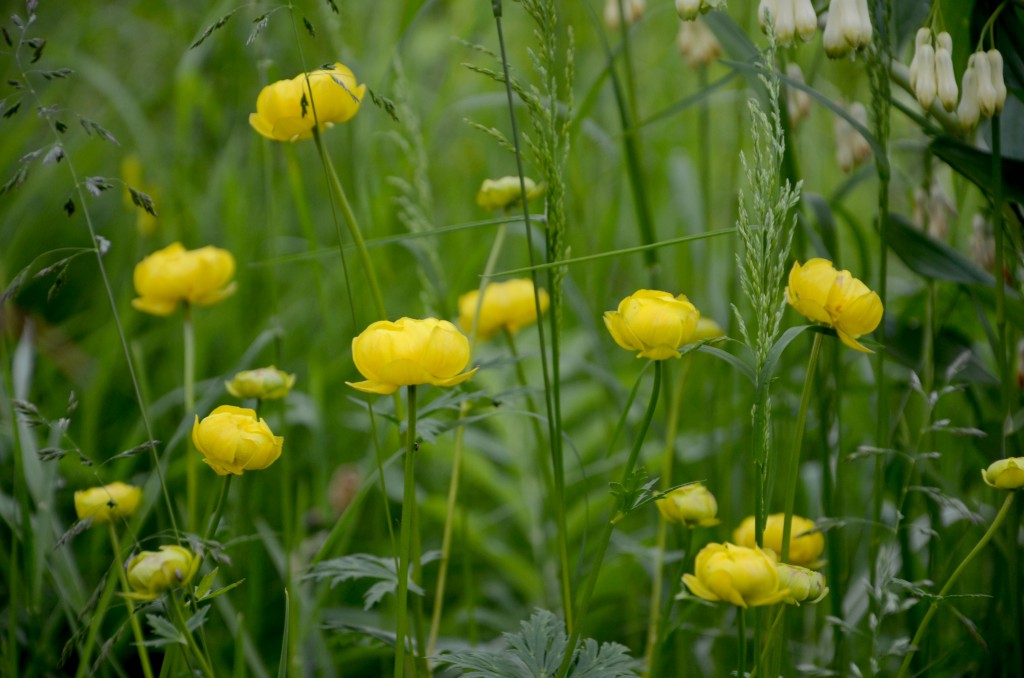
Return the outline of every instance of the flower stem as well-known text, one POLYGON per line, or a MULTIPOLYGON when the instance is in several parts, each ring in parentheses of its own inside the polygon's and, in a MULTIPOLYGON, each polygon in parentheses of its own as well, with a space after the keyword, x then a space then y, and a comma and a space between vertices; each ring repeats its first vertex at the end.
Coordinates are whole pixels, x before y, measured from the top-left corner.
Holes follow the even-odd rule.
POLYGON ((400 547, 398 577, 397 608, 397 626, 395 644, 396 651, 394 673, 394 678, 404 678, 405 672, 406 638, 408 634, 408 587, 409 565, 412 542, 412 508, 415 501, 414 456, 416 449, 416 386, 410 384, 407 388, 408 398, 408 421, 406 434, 407 442, 404 464, 404 482, 402 515, 400 531, 400 547))
POLYGON ((169 607, 179 632, 183 635, 186 641, 186 646, 183 651, 187 648, 191 653, 203 675, 209 678, 215 678, 215 674, 210 665, 204 657, 203 653, 198 646, 192 633, 188 628, 187 622, 184 616, 182 604, 175 592, 171 591, 166 595, 170 602, 169 607))
MULTIPOLYGON (((969 564, 992 538, 1007 515, 1014 499, 1015 491, 1009 491, 1001 508, 989 528, 979 541, 954 571, 938 594, 937 599, 930 606, 915 634, 908 652, 905 657, 896 678, 903 678, 909 670, 912 659, 932 618, 937 611, 939 603, 969 564)), ((1016 548, 1015 544, 1010 548, 1016 548)))
POLYGON ((743 678, 746 674, 746 651, 747 647, 746 632, 746 609, 741 607, 737 607, 738 625, 737 637, 738 645, 738 670, 737 674, 739 678, 743 678))
POLYGON ((204 542, 212 540, 216 534, 217 528, 220 522, 224 512, 231 482, 233 475, 229 474, 224 477, 224 481, 214 507, 210 522, 208 524, 204 537, 204 542))
MULTIPOLYGON (((153 673, 141 628, 135 613, 132 601, 126 597, 125 601, 129 616, 129 620, 136 643, 136 647, 143 672, 146 678, 153 678, 153 673)), ((115 560, 114 567, 117 571, 120 582, 125 593, 131 593, 131 589, 128 583, 122 561, 121 550, 115 526, 112 521, 109 525, 109 532, 115 560)))
MULTIPOLYGON (((184 376, 183 380, 184 402, 184 415, 186 419, 195 415, 195 388, 194 384, 195 366, 195 334, 192 316, 192 309, 189 303, 185 301, 183 313, 184 376)), ((186 509, 187 515, 186 522, 187 528, 191 531, 197 530, 199 524, 197 508, 198 492, 198 483, 197 456, 190 447, 186 457, 186 509)))

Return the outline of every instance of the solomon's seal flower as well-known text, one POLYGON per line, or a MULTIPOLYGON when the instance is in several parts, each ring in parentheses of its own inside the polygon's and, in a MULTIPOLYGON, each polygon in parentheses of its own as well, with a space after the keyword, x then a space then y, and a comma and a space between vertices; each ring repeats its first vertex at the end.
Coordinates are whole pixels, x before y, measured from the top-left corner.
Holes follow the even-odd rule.
MULTIPOLYGON (((480 315, 477 321, 477 332, 481 339, 487 339, 503 329, 513 333, 537 320, 533 281, 527 278, 488 284, 485 288, 482 304, 479 300, 479 290, 474 290, 460 296, 458 301, 459 313, 458 325, 465 332, 471 332, 478 305, 480 305, 480 315)), ((538 292, 538 299, 542 313, 546 311, 550 302, 547 292, 541 288, 538 292)))
POLYGON ((253 398, 264 400, 277 399, 285 397, 294 385, 296 377, 273 366, 262 368, 238 372, 231 381, 225 383, 226 390, 233 396, 240 399, 253 398))
POLYGON ((357 85, 356 78, 350 69, 338 62, 330 66, 312 72, 307 75, 303 73, 289 80, 282 80, 263 87, 257 99, 256 112, 249 115, 250 125, 261 135, 272 140, 293 142, 312 137, 314 126, 320 131, 349 120, 357 113, 366 90, 365 84, 357 85))
POLYGON ((882 319, 883 309, 879 296, 848 271, 836 271, 829 260, 814 258, 802 265, 796 261, 789 275, 789 284, 786 289, 787 300, 795 309, 810 320, 834 327, 841 341, 853 349, 868 353, 872 352, 857 341, 859 337, 875 330, 882 319))
POLYGON ((126 566, 127 581, 133 592, 124 594, 125 597, 142 601, 154 600, 165 591, 186 586, 194 575, 200 563, 193 553, 182 547, 174 545, 164 545, 157 551, 142 551, 129 560, 126 566))
POLYGON ((1024 457, 1011 457, 994 462, 986 469, 982 471, 983 480, 992 487, 999 489, 1015 490, 1024 487, 1024 457))
POLYGON ((656 501, 657 508, 665 520, 692 528, 698 526, 712 526, 719 523, 716 517, 717 513, 717 502, 712 493, 702 483, 694 483, 677 488, 656 501))
POLYGON ((636 356, 657 360, 679 357, 678 348, 694 341, 700 314, 684 295, 674 296, 667 292, 652 290, 640 290, 621 301, 616 311, 609 311, 604 314, 604 321, 615 342, 624 349, 638 352, 636 356))
POLYGON ((776 564, 781 586, 789 590, 789 595, 784 599, 785 603, 798 605, 802 602, 816 603, 823 599, 829 590, 825 583, 825 578, 822 574, 806 568, 787 564, 776 564))
POLYGON ((433 318, 420 319, 400 318, 397 322, 379 321, 372 324, 352 341, 353 358, 356 367, 367 380, 360 382, 345 382, 350 386, 366 393, 392 395, 399 387, 423 384, 439 386, 454 386, 468 379, 478 368, 462 373, 470 358, 469 340, 450 322, 433 318))
POLYGON ((226 250, 210 246, 194 250, 186 250, 182 244, 176 242, 147 256, 134 269, 134 285, 139 297, 132 300, 132 305, 138 310, 158 316, 166 316, 173 312, 181 301, 200 306, 212 305, 231 295, 235 290, 236 286, 232 279, 235 269, 234 257, 226 250))
MULTIPOLYGON (((806 567, 817 567, 822 564, 819 560, 825 545, 823 534, 815 531, 815 522, 793 514, 791 526, 791 535, 788 564, 806 567)), ((763 535, 764 549, 768 549, 781 556, 784 524, 784 513, 768 515, 763 535)), ((748 516, 733 533, 733 541, 738 544, 750 547, 755 546, 755 516, 748 516)))
POLYGON ((710 543, 697 554, 694 574, 684 574, 683 582, 694 595, 713 602, 725 601, 744 608, 775 604, 785 599, 790 591, 781 585, 774 558, 770 553, 757 548, 749 548, 728 543, 710 543))
POLYGON ((247 470, 265 469, 278 459, 281 453, 284 439, 274 434, 264 420, 259 418, 253 409, 224 405, 217 408, 202 421, 196 416, 192 432, 192 439, 197 449, 203 456, 206 463, 219 475, 240 475, 247 470))
MULTIPOLYGON (((506 176, 495 180, 485 179, 477 194, 476 200, 479 207, 488 210, 506 209, 520 202, 522 194, 519 176, 506 176)), ((523 181, 526 191, 526 196, 528 201, 540 196, 544 191, 544 185, 538 186, 530 177, 524 177, 523 181)))
POLYGON ((93 525, 112 522, 115 518, 127 518, 131 516, 141 501, 141 489, 122 482, 116 482, 110 484, 75 492, 74 501, 76 513, 79 519, 83 520, 91 518, 93 525))

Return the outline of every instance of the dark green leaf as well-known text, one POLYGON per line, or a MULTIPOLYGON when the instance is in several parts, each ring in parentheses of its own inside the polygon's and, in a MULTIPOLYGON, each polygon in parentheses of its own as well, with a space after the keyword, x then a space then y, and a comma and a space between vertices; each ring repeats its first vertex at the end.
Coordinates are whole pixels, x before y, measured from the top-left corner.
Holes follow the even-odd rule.
POLYGON ((993 277, 946 244, 931 237, 925 233, 916 229, 912 223, 901 215, 891 214, 886 231, 888 243, 891 248, 910 269, 926 278, 951 282, 993 285, 993 277))
MULTIPOLYGON (((985 152, 947 136, 938 136, 930 143, 930 151, 947 163, 956 171, 974 183, 986 194, 991 194, 993 186, 992 173, 992 153, 985 152)), ((1006 199, 1024 204, 1024 161, 1002 157, 1003 194, 1006 199)))

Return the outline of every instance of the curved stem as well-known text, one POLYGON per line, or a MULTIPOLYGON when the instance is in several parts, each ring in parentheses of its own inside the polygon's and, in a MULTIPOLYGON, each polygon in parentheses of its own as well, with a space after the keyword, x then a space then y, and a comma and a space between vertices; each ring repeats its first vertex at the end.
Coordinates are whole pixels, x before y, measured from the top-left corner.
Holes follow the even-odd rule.
POLYGON ((233 475, 229 474, 224 477, 224 481, 217 499, 211 518, 204 535, 204 542, 210 541, 215 537, 217 528, 223 515, 230 486, 233 475))
MULTIPOLYGON (((129 621, 136 643, 136 647, 144 675, 148 678, 153 678, 153 673, 141 628, 135 613, 134 606, 130 599, 124 598, 129 616, 129 621)), ((117 570, 121 585, 125 593, 131 593, 131 589, 128 583, 121 558, 121 550, 116 530, 114 523, 109 523, 109 532, 114 553, 114 568, 117 570)))
POLYGON ((404 482, 402 515, 400 531, 400 547, 398 577, 397 608, 397 626, 395 644, 396 651, 394 673, 395 678, 404 678, 405 672, 406 638, 408 634, 408 589, 409 565, 412 543, 412 514, 415 497, 414 463, 416 419, 416 386, 410 384, 407 388, 408 396, 408 421, 406 434, 407 442, 404 464, 404 482))
MULTIPOLYGON (((183 330, 184 362, 183 388, 184 394, 184 415, 186 419, 195 415, 195 388, 194 384, 195 366, 195 334, 190 303, 185 302, 183 310, 183 330)), ((197 530, 199 522, 197 509, 198 491, 198 483, 197 456, 190 447, 186 457, 186 524, 189 530, 197 530)))

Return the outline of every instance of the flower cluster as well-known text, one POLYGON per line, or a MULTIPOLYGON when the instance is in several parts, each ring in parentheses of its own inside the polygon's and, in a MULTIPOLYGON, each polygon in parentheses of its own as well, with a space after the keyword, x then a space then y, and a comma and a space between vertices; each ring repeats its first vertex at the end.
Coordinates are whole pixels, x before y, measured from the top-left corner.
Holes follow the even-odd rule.
POLYGON ((609 311, 604 314, 604 321, 615 342, 624 349, 637 352, 637 356, 657 360, 680 357, 679 348, 694 341, 700 316, 698 311, 685 295, 674 296, 667 292, 652 290, 640 290, 621 301, 616 311, 609 311))
POLYGON ((132 300, 132 305, 138 310, 158 316, 166 316, 172 313, 182 301, 192 305, 205 306, 215 304, 234 293, 236 286, 232 279, 235 269, 235 260, 229 251, 210 246, 187 251, 181 243, 176 242, 153 253, 142 260, 134 269, 134 285, 139 297, 132 300))
MULTIPOLYGON (((848 173, 867 159, 871 154, 871 147, 865 138, 842 116, 835 116, 834 131, 836 142, 836 154, 837 162, 844 173, 848 173)), ((867 113, 864 105, 856 101, 848 109, 850 116, 865 128, 867 124, 867 113)))
POLYGON ((676 43, 679 51, 691 68, 695 69, 709 64, 716 60, 722 53, 721 45, 711 30, 702 21, 694 20, 681 23, 676 43))
POLYGON ((1007 95, 1007 90, 1003 76, 1003 59, 1001 53, 994 48, 986 52, 976 52, 970 56, 962 81, 962 96, 957 112, 962 126, 966 129, 973 129, 977 124, 981 116, 991 117, 1002 111, 1007 95))
POLYGON ((759 5, 758 14, 759 22, 762 30, 767 32, 770 24, 773 29, 778 43, 785 46, 791 43, 796 35, 805 42, 812 39, 816 33, 818 27, 817 16, 810 0, 761 0, 759 5))
POLYGON ((503 330, 513 333, 537 321, 537 300, 542 313, 546 311, 550 303, 549 296, 545 290, 539 288, 535 302, 533 281, 528 278, 488 284, 485 288, 482 302, 478 290, 474 290, 461 295, 458 301, 459 315, 458 323, 463 332, 471 333, 475 319, 477 335, 484 340, 503 330), (478 305, 480 309, 479 319, 476 317, 478 305))
POLYGON ((941 32, 935 38, 933 47, 933 34, 930 28, 922 27, 917 32, 915 42, 915 52, 909 68, 909 75, 911 87, 920 105, 926 110, 930 108, 937 95, 944 109, 951 112, 957 107, 958 90, 952 60, 952 38, 948 32, 941 32))
POLYGON ((836 59, 865 48, 872 42, 872 24, 867 0, 831 0, 826 24, 823 35, 823 46, 829 58, 836 59))
POLYGON ((724 8, 726 4, 726 0, 675 0, 675 6, 678 14, 683 21, 694 21, 700 14, 704 14, 710 11, 724 8))
POLYGON ((278 81, 263 88, 257 99, 256 112, 249 115, 249 124, 261 135, 271 140, 292 142, 313 137, 314 127, 320 132, 337 124, 346 122, 357 113, 366 90, 366 84, 358 85, 352 70, 339 63, 308 73, 302 73, 290 79, 278 81))
POLYGON ((867 353, 873 352, 858 342, 858 338, 875 330, 880 323, 883 313, 883 306, 877 294, 846 270, 837 271, 829 260, 814 258, 802 265, 796 261, 790 273, 786 292, 787 302, 808 319, 833 327, 844 344, 856 350, 867 353))

